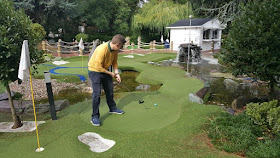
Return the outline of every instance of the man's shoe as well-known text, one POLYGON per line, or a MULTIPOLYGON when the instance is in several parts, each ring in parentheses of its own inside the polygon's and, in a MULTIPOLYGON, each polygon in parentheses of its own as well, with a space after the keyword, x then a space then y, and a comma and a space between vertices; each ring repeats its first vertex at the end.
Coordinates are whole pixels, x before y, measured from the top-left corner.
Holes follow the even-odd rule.
POLYGON ((99 120, 99 118, 92 118, 91 123, 95 126, 100 126, 101 124, 99 120))
POLYGON ((110 110, 109 113, 119 114, 123 114, 125 112, 123 110, 116 108, 118 109, 110 110))

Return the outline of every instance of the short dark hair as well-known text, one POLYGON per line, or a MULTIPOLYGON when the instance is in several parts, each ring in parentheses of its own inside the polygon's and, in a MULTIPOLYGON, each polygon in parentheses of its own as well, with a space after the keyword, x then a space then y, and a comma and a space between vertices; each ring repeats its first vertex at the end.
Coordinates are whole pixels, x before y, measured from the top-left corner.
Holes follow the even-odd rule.
POLYGON ((126 43, 126 41, 124 37, 120 34, 118 34, 113 37, 111 42, 114 44, 122 44, 122 45, 126 43))

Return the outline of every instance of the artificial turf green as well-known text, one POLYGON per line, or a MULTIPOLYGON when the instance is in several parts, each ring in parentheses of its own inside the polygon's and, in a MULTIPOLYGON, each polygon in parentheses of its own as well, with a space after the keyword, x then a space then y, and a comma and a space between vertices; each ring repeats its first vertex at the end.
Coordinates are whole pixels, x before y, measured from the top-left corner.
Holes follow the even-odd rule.
POLYGON ((119 63, 120 67, 130 67, 141 72, 137 79, 143 83, 162 83, 163 85, 157 92, 134 92, 135 97, 128 93, 123 93, 119 94, 116 100, 118 106, 127 112, 123 115, 114 115, 108 114, 108 109, 104 97, 101 98, 102 102, 100 108, 102 127, 95 127, 90 124, 91 112, 91 100, 86 100, 80 103, 73 105, 58 113, 58 120, 48 122, 39 126, 39 131, 41 146, 46 149, 40 153, 35 152, 37 145, 35 132, 25 133, 0 133, 0 157, 36 157, 40 158, 55 157, 80 158, 95 157, 187 157, 191 158, 198 157, 214 158, 219 157, 238 157, 217 150, 208 145, 209 141, 206 134, 208 118, 213 117, 221 112, 221 108, 217 106, 205 105, 190 102, 188 99, 188 93, 194 93, 203 87, 203 83, 196 79, 185 77, 185 71, 178 68, 170 67, 153 66, 145 63, 147 61, 158 60, 166 54, 150 54, 143 57, 139 56, 132 59, 122 57, 125 55, 119 55, 119 63), (87 132, 94 132, 100 134, 102 137, 116 141, 116 145, 109 150, 103 153, 94 153, 90 151, 88 146, 79 142, 77 136, 87 132), (139 104, 135 96, 146 101, 142 104, 139 104), (153 105, 157 103, 156 107, 153 105))

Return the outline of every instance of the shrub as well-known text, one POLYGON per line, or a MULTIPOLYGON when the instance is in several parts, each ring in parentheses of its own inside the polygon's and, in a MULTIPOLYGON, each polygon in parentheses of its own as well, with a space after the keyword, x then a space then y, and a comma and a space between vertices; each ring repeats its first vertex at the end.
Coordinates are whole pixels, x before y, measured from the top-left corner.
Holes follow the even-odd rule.
POLYGON ((15 93, 13 97, 14 100, 20 100, 22 97, 24 95, 18 92, 15 92, 15 93))
POLYGON ((215 120, 214 120, 211 125, 209 133, 209 137, 212 138, 212 142, 219 148, 228 152, 238 152, 245 153, 248 148, 253 145, 257 143, 257 136, 261 136, 261 130, 256 126, 253 123, 250 119, 246 114, 242 114, 235 116, 229 115, 228 113, 224 113, 215 120))
POLYGON ((31 26, 34 31, 33 30, 34 36, 35 37, 41 40, 42 39, 46 36, 46 32, 43 26, 38 23, 32 23, 31 26))
POLYGON ((88 41, 88 36, 89 35, 80 33, 75 36, 75 37, 77 41, 80 41, 81 37, 83 39, 83 43, 84 42, 88 41))
POLYGON ((53 53, 45 53, 44 56, 44 60, 46 61, 50 61, 55 58, 54 57, 52 54, 53 53))
POLYGON ((280 144, 280 139, 271 140, 267 139, 267 140, 260 141, 254 146, 250 147, 247 153, 246 152, 246 156, 254 158, 279 158, 280 156, 280 148, 279 150, 280 144))
POLYGON ((262 128, 264 132, 270 135, 271 134, 277 134, 280 130, 280 106, 278 106, 278 100, 273 100, 273 101, 261 103, 262 104, 256 103, 251 103, 247 104, 246 113, 251 119, 254 123, 258 125, 262 128))

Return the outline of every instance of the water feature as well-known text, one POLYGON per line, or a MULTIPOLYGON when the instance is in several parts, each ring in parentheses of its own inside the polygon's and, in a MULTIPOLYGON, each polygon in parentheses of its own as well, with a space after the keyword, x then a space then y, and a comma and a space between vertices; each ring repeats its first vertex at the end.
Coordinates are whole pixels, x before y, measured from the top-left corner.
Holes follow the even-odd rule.
MULTIPOLYGON (((210 85, 209 91, 210 95, 207 102, 205 104, 223 105, 229 107, 231 107, 233 100, 241 96, 260 98, 263 98, 267 93, 267 84, 262 84, 250 78, 241 78, 235 79, 231 74, 223 73, 224 69, 220 64, 219 66, 217 59, 212 58, 202 57, 202 60, 198 63, 190 63, 188 72, 192 75, 196 77, 205 83, 210 85), (230 86, 226 87, 229 81, 237 84, 230 86), (231 78, 230 80, 226 78, 231 78)), ((183 67, 187 72, 187 63, 179 63, 183 67)))
MULTIPOLYGON (((121 78, 122 78, 122 82, 130 89, 128 90, 135 91, 154 91, 158 90, 161 86, 162 85, 151 85, 139 83, 136 80, 136 79, 139 74, 140 73, 136 71, 126 70, 124 71, 122 71, 121 78)), ((116 93, 123 92, 127 92, 127 89, 123 87, 120 85, 115 85, 114 88, 114 92, 116 93)))
MULTIPOLYGON (((162 85, 150 85, 138 83, 136 80, 136 78, 139 74, 139 72, 134 71, 130 71, 126 70, 128 71, 122 71, 121 78, 122 76, 122 82, 128 87, 130 91, 154 91, 158 90, 161 86, 162 85)), ((59 92, 56 96, 55 94, 54 97, 55 100, 68 99, 70 104, 72 105, 73 104, 84 101, 86 99, 92 99, 92 94, 87 92, 84 92, 77 88, 69 88, 59 92)), ((127 92, 127 90, 115 81, 114 82, 114 90, 115 94, 123 92, 127 92)), ((46 98, 44 99, 42 99, 35 102, 37 103, 47 103, 48 101, 48 99, 46 98)), ((84 83, 78 82, 80 83, 75 83, 79 85, 84 83)), ((102 95, 105 95, 104 91, 103 93, 102 91, 102 95)))

